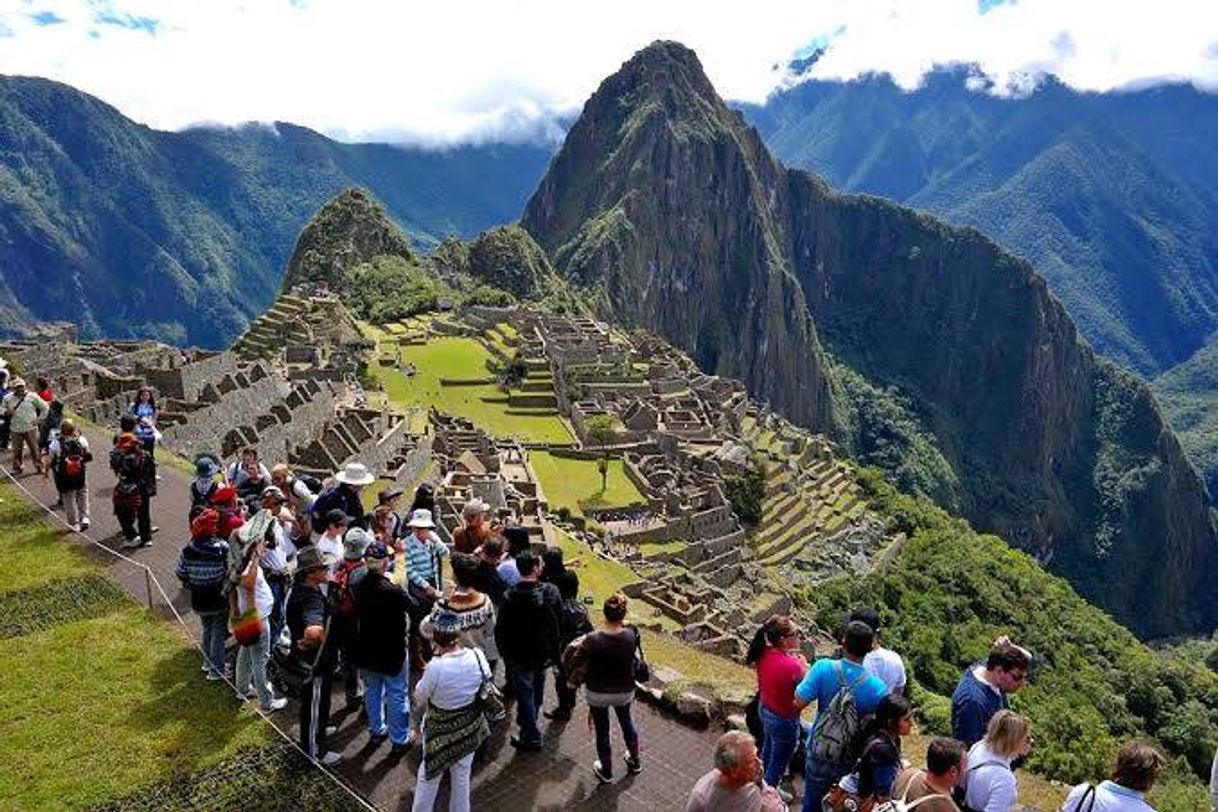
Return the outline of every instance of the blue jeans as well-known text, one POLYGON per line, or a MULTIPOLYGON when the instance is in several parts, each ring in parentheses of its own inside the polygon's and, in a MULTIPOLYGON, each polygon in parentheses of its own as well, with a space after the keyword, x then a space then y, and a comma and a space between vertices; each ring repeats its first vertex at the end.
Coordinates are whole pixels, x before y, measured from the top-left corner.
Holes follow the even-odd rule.
POLYGON ((817 759, 811 753, 809 747, 805 765, 805 786, 802 812, 821 812, 823 798, 834 785, 845 775, 850 772, 851 765, 842 765, 817 759))
POLYGON ((384 735, 387 731, 392 744, 405 744, 408 738, 410 709, 407 688, 409 681, 409 658, 407 657, 398 673, 392 675, 368 669, 360 669, 365 691, 364 700, 370 735, 384 735))
POLYGON ((286 616, 285 612, 287 585, 284 581, 277 579, 268 579, 268 585, 274 597, 274 604, 269 621, 271 639, 270 644, 272 648, 278 641, 286 622, 286 616))
POLYGON ((776 788, 787 772, 801 732, 799 717, 786 718, 772 712, 761 705, 759 709, 765 736, 761 754, 764 770, 765 782, 776 788))
POLYGON ((544 701, 545 677, 546 671, 545 667, 527 668, 518 663, 511 668, 512 689, 517 701, 516 720, 520 730, 520 740, 527 744, 541 744, 542 738, 537 723, 537 714, 544 701))
POLYGON ((202 645, 205 664, 208 668, 208 673, 223 675, 225 668, 225 643, 228 633, 228 619, 226 611, 198 612, 202 626, 202 645))
POLYGON ((238 694, 248 695, 251 681, 253 684, 253 692, 257 696, 260 708, 269 712, 273 696, 267 682, 266 668, 270 649, 270 635, 268 622, 263 618, 262 631, 259 640, 251 645, 242 645, 239 650, 236 665, 236 681, 238 694))

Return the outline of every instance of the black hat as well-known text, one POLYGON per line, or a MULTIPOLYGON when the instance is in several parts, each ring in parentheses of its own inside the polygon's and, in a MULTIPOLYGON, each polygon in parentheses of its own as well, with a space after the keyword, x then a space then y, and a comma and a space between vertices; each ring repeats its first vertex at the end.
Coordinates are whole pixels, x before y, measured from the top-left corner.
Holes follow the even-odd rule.
POLYGON ((343 510, 336 508, 328 511, 325 515, 327 526, 338 524, 347 525, 351 524, 351 517, 346 514, 343 510))

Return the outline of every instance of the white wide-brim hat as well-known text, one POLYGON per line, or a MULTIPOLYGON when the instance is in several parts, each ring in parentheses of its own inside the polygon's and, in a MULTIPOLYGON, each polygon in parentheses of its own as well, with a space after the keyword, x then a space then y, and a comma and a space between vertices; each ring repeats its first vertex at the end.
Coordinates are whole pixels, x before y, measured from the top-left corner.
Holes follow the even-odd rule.
POLYGON ((343 470, 337 473, 335 478, 338 482, 358 486, 368 485, 374 482, 375 478, 363 463, 353 462, 346 465, 343 470))
POLYGON ((413 528, 416 527, 432 529, 436 526, 433 520, 431 511, 424 508, 413 510, 409 520, 406 525, 413 528))

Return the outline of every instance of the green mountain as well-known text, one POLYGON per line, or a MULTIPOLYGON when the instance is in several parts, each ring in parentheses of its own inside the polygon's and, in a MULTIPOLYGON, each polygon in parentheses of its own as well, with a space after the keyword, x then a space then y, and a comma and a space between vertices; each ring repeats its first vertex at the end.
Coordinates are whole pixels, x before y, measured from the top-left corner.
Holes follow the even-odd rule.
POLYGON ((1218 158, 1210 144, 1218 128, 1218 98, 1185 85, 1103 94, 1076 92, 1051 78, 1024 98, 999 98, 974 88, 978 79, 962 69, 933 71, 916 91, 905 92, 881 75, 846 83, 811 81, 774 95, 763 107, 741 107, 778 158, 790 166, 811 170, 843 189, 880 195, 936 214, 953 223, 975 226, 1037 267, 1089 342, 1100 352, 1152 377, 1191 356, 1218 326, 1218 237, 1211 225, 1218 219, 1218 158))
POLYGON ((432 246, 449 234, 468 236, 515 217, 551 155, 549 147, 500 145, 433 151, 392 146, 341 144, 293 124, 160 132, 135 123, 99 100, 57 83, 36 78, 0 77, 0 331, 14 332, 35 321, 66 320, 80 323, 84 336, 143 336, 208 347, 224 347, 273 299, 300 228, 323 203, 347 186, 370 188, 415 242, 432 246))
POLYGON ((522 224, 550 252, 556 268, 606 316, 656 330, 692 355, 707 370, 741 377, 752 393, 811 427, 833 432, 855 449, 876 432, 859 432, 860 414, 898 415, 893 435, 934 454, 918 468, 942 487, 928 489, 984 530, 999 533, 1065 575, 1086 596, 1146 636, 1212 628, 1218 618, 1218 549, 1203 485, 1188 464, 1145 385, 1091 353, 1064 309, 1029 265, 981 235, 879 199, 839 193, 810 173, 786 170, 771 158, 752 129, 715 94, 692 51, 673 43, 654 43, 631 59, 590 98, 525 212, 522 224), (905 404, 898 409, 861 410, 857 399, 877 390, 905 404), (862 377, 866 385, 836 380, 829 356, 862 377))

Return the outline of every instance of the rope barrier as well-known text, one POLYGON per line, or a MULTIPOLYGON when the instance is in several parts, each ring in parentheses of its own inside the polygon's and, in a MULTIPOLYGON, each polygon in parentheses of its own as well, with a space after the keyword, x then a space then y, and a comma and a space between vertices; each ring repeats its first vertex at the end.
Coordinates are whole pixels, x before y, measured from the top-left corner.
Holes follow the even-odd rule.
MULTIPOLYGON (((4 466, 0 467, 8 481, 24 494, 26 498, 74 535, 84 539, 92 545, 144 572, 149 608, 153 608, 151 585, 155 585, 156 589, 191 644, 204 656, 202 645, 175 606, 151 567, 133 559, 102 543, 84 531, 72 526, 53 508, 45 504, 4 466)), ((311 758, 295 739, 277 725, 256 703, 250 702, 256 714, 308 762, 344 791, 364 809, 370 812, 377 812, 376 808, 322 764, 311 758)), ((238 690, 233 679, 224 674, 223 680, 238 698, 247 701, 238 690)))

